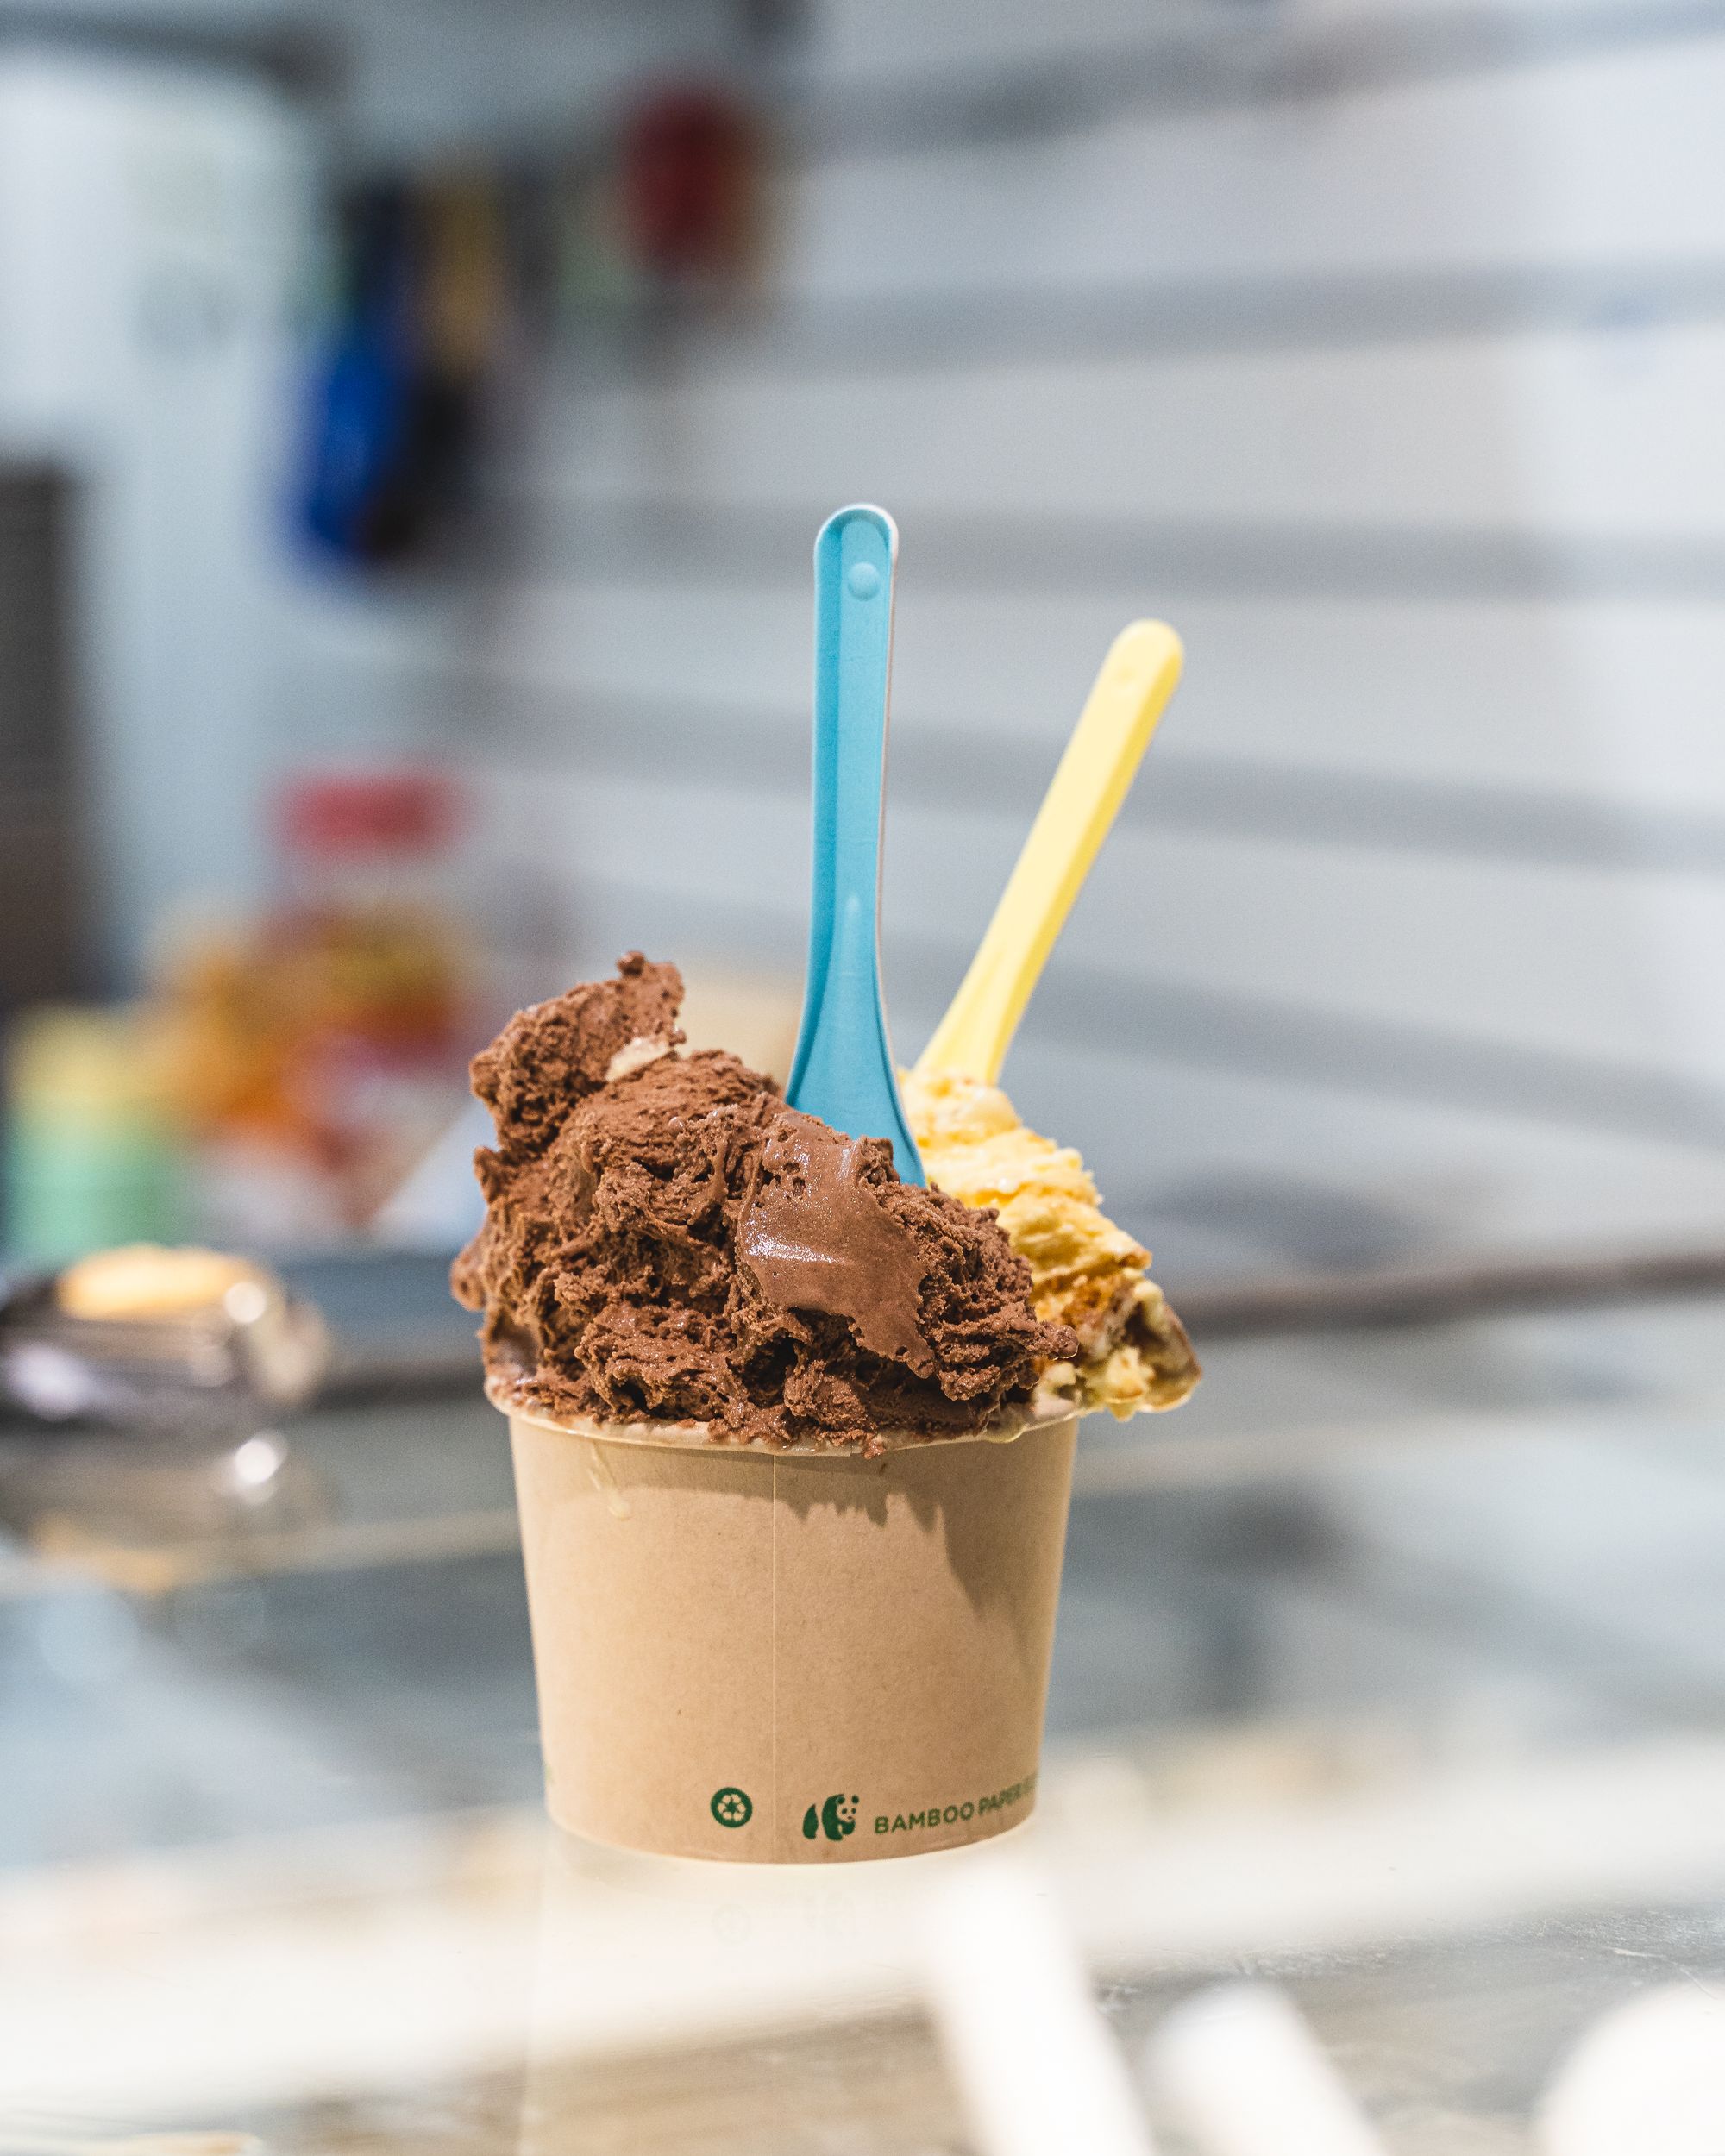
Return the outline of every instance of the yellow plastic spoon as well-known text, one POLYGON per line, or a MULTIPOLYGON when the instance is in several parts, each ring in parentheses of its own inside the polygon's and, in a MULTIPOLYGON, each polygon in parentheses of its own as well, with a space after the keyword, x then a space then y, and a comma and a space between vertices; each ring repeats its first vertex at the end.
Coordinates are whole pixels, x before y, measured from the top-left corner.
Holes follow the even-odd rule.
POLYGON ((919 1072, 950 1071, 994 1083, 1033 988, 1181 674, 1184 652, 1179 637, 1164 623, 1136 621, 1119 635, 1108 652, 984 937, 954 1000, 916 1066, 919 1072))

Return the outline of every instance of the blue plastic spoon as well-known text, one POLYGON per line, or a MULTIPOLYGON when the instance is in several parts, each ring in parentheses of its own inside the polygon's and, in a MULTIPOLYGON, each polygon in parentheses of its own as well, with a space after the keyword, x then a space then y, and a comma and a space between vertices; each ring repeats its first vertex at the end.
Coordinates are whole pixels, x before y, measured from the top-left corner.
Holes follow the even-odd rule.
POLYGON ((888 1031, 879 963, 881 848, 897 532, 890 516, 861 504, 838 511, 821 529, 814 549, 816 599, 813 736, 813 864, 808 968, 799 1038, 787 1093, 787 1102, 848 1135, 886 1138, 902 1181, 920 1184, 926 1180, 904 1115, 888 1031))

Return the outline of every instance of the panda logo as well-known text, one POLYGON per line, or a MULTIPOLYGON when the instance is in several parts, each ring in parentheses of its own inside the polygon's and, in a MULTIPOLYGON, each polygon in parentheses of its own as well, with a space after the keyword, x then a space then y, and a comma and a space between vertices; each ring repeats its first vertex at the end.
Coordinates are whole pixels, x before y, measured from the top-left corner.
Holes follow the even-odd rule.
POLYGON ((802 1831, 805 1838, 812 1840, 823 1833, 829 1840, 837 1843, 854 1833, 859 1800, 857 1796, 836 1794, 828 1796, 819 1807, 811 1804, 804 1815, 802 1831))

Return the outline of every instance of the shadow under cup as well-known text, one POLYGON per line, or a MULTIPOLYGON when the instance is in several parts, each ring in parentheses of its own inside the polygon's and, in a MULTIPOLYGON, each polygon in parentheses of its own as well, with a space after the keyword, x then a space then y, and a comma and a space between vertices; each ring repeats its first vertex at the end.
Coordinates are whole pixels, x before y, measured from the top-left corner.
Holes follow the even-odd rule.
POLYGON ((516 1410, 510 1417, 534 1645, 549 1809, 556 1825, 596 1842, 655 1853, 762 1863, 844 1862, 953 1848, 1007 1831, 1028 1817, 1034 1799, 1076 1434, 1073 1419, 1032 1425, 1014 1438, 906 1441, 876 1460, 675 1442, 650 1426, 559 1423, 516 1410))

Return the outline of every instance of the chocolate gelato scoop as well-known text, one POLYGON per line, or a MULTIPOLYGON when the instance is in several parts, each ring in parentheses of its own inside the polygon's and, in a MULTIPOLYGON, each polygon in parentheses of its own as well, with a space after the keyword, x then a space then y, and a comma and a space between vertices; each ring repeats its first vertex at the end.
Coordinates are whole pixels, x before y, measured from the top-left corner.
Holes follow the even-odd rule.
POLYGON ((1076 1351, 1076 1335, 1035 1316, 1029 1271, 989 1214, 898 1179, 884 1140, 849 1138, 784 1106, 773 1082, 724 1053, 677 1054, 681 976, 631 953, 612 981, 586 985, 518 1015, 474 1065, 474 1091, 493 1112, 498 1144, 475 1156, 488 1217, 451 1275, 457 1297, 484 1314, 481 1338, 492 1383, 517 1401, 559 1414, 705 1424, 715 1442, 829 1443, 878 1451, 884 1432, 934 1436, 973 1431, 1026 1409, 1043 1368, 1076 1351))

